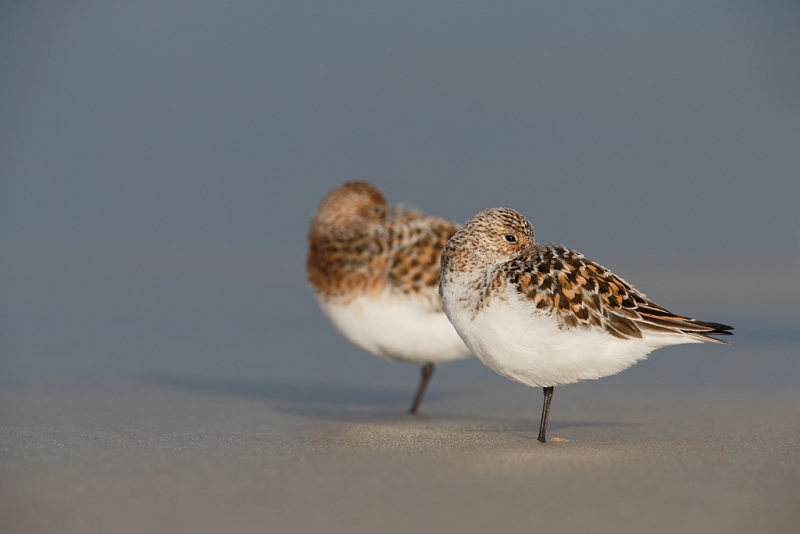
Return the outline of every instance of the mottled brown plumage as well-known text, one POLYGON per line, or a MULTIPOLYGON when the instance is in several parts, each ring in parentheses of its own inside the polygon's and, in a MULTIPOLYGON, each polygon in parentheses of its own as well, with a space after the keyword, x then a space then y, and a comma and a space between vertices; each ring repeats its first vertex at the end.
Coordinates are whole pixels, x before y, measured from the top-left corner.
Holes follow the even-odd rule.
POLYGON ((458 228, 454 223, 411 210, 388 206, 385 198, 375 186, 364 182, 347 182, 329 193, 322 201, 312 220, 308 237, 307 273, 315 295, 322 309, 341 333, 354 344, 378 356, 421 365, 421 380, 410 411, 415 413, 436 364, 468 356, 469 352, 445 315, 437 289, 442 249, 458 228))
POLYGON ((324 297, 344 303, 362 294, 372 294, 386 291, 416 294, 429 300, 432 307, 441 310, 441 303, 437 291, 441 253, 447 241, 459 228, 452 222, 398 207, 388 207, 385 198, 375 186, 364 182, 347 182, 327 195, 313 217, 308 237, 309 251, 307 259, 308 278, 315 290, 324 297))

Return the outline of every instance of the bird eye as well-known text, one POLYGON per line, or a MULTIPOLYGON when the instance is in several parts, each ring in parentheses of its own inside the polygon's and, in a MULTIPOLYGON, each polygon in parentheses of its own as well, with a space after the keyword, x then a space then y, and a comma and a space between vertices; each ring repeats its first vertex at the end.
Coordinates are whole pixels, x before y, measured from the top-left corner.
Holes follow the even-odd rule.
POLYGON ((378 205, 371 207, 371 212, 376 215, 379 215, 383 213, 383 208, 380 206, 376 206, 378 205))
POLYGON ((507 234, 503 236, 505 241, 509 243, 516 243, 517 241, 517 239, 515 235, 509 234, 507 234))

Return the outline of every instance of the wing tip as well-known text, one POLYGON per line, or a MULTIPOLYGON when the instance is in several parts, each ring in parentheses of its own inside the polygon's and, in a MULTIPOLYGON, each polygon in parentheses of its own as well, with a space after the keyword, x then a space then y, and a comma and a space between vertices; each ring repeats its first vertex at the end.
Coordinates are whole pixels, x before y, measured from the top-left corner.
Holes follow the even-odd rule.
POLYGON ((709 335, 733 335, 734 327, 720 323, 704 321, 695 320, 694 323, 711 329, 710 331, 704 332, 704 334, 709 335))

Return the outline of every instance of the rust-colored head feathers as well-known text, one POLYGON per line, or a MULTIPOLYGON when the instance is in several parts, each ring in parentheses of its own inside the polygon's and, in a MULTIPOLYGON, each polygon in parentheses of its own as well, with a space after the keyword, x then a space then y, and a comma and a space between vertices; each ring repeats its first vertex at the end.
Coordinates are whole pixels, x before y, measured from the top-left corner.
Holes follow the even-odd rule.
POLYGON ((339 228, 349 228, 385 219, 387 211, 387 201, 379 189, 373 185, 366 182, 356 181, 346 182, 328 193, 321 202, 312 219, 312 232, 318 226, 328 226, 331 231, 339 228))

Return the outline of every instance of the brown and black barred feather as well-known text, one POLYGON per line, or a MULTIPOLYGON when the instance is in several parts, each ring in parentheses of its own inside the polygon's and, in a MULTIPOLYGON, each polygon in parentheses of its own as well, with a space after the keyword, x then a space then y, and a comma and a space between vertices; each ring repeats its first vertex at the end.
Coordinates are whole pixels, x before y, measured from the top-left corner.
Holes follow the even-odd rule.
POLYGON ((408 293, 417 293, 426 289, 431 289, 438 294, 438 281, 442 251, 450 237, 457 231, 458 226, 447 220, 425 215, 418 212, 393 208, 389 213, 387 220, 391 223, 389 241, 390 256, 387 275, 390 284, 400 291, 408 293))
POLYGON ((642 338, 644 331, 681 334, 707 341, 727 343, 710 336, 717 335, 731 335, 732 327, 722 324, 696 320, 674 314, 651 301, 626 282, 605 268, 587 259, 580 253, 553 244, 534 244, 521 257, 503 264, 498 271, 498 276, 507 276, 515 285, 518 292, 526 296, 540 312, 556 314, 561 328, 600 328, 621 339, 642 338))

